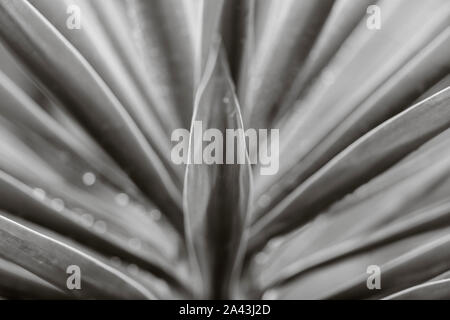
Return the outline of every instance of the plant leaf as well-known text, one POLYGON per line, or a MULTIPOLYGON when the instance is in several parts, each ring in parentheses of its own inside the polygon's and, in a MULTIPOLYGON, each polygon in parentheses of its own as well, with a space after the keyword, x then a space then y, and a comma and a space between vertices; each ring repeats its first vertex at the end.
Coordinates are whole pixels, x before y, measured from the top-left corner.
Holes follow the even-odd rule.
POLYGON ((448 128, 450 124, 450 110, 447 105, 450 98, 450 87, 413 106, 374 129, 359 139, 319 170, 276 206, 270 213, 259 220, 253 226, 251 232, 250 246, 251 250, 264 245, 269 238, 275 235, 292 229, 308 221, 320 211, 328 206, 336 200, 391 166, 419 146, 436 135, 448 128))
POLYGON ((268 128, 269 120, 272 116, 271 112, 274 105, 278 103, 286 88, 291 84, 295 77, 295 73, 300 69, 316 38, 331 8, 333 1, 328 0, 319 2, 310 0, 304 1, 289 1, 272 1, 261 4, 268 6, 263 23, 256 25, 262 30, 255 30, 256 35, 254 51, 251 55, 245 56, 252 61, 242 62, 251 64, 248 74, 250 78, 238 79, 247 84, 245 89, 240 86, 239 99, 242 105, 245 123, 254 128, 268 128))
POLYGON ((450 299, 450 279, 442 279, 444 280, 433 281, 424 283, 404 290, 394 294, 385 298, 385 300, 442 300, 446 300, 450 299))
POLYGON ((64 293, 45 281, 15 264, 2 259, 0 259, 0 295, 9 299, 64 299, 68 297, 64 293))
POLYGON ((263 196, 271 198, 271 205, 265 206, 257 206, 253 215, 254 219, 260 217, 297 186, 304 181, 333 157, 357 139, 375 127, 401 111, 414 102, 414 100, 424 89, 429 87, 444 75, 450 72, 450 62, 448 58, 450 54, 450 28, 447 28, 422 49, 410 60, 398 70, 385 82, 370 94, 348 117, 344 119, 316 146, 291 168, 283 174, 282 168, 279 174, 274 176, 257 176, 257 188, 255 188, 255 198, 257 199, 263 196), (278 188, 271 188, 275 183, 278 188))
MULTIPOLYGON (((79 52, 88 62, 118 99, 121 105, 125 108, 147 140, 158 154, 159 158, 163 160, 166 167, 174 177, 177 177, 179 186, 181 184, 183 172, 181 167, 174 166, 169 157, 170 153, 170 146, 167 142, 167 136, 174 128, 165 128, 161 125, 163 122, 151 106, 153 101, 149 101, 139 86, 139 82, 135 80, 133 73, 115 48, 114 43, 103 27, 92 8, 91 2, 68 0, 60 1, 56 3, 46 0, 29 0, 31 4, 43 14, 48 20, 79 52), (83 15, 82 28, 75 31, 66 27, 66 8, 73 4, 78 5, 83 15)), ((104 7, 109 8, 113 2, 104 7)))
POLYGON ((49 237, 32 229, 0 215, 0 233, 2 241, 0 243, 0 256, 10 260, 51 283, 64 292, 72 296, 84 298, 119 298, 154 299, 154 295, 134 280, 87 254, 59 241, 49 237), (69 290, 66 285, 67 277, 66 268, 71 265, 80 266, 82 278, 81 290, 69 290))
POLYGON ((131 0, 124 4, 128 17, 132 38, 137 47, 137 51, 142 59, 146 75, 152 85, 148 88, 152 94, 156 107, 159 111, 161 119, 168 118, 180 118, 181 126, 188 129, 192 115, 194 92, 195 62, 195 35, 189 21, 189 15, 186 7, 180 4, 179 0, 156 0, 151 2, 142 0, 131 0))
POLYGON ((64 37, 33 7, 27 2, 23 0, 11 2, 0 2, 0 34, 2 38, 34 75, 71 110, 90 132, 132 178, 145 194, 154 200, 155 204, 159 206, 177 228, 182 231, 181 194, 161 161, 124 108, 98 75, 86 61, 64 37), (48 64, 54 66, 50 71, 48 64), (98 118, 102 119, 99 126, 98 118))
POLYGON ((143 245, 149 242, 146 237, 142 239, 142 246, 138 248, 129 245, 129 239, 126 235, 134 237, 143 232, 136 229, 134 234, 133 229, 129 230, 124 222, 100 212, 93 208, 86 208, 87 212, 77 213, 65 207, 56 209, 49 199, 42 199, 41 195, 11 176, 0 170, 0 209, 49 229, 70 237, 79 242, 110 256, 116 256, 149 270, 158 276, 162 277, 167 281, 178 287, 183 287, 182 281, 179 275, 179 271, 172 267, 168 260, 155 250, 149 250, 143 245), (102 233, 98 232, 90 226, 97 220, 103 221, 109 227, 110 231, 102 233))
POLYGON ((434 277, 449 269, 449 247, 450 243, 449 228, 448 227, 407 238, 373 250, 367 250, 353 256, 325 265, 279 287, 273 288, 265 297, 276 297, 280 299, 300 299, 308 297, 308 299, 358 299, 383 297, 415 285, 434 277), (366 271, 369 265, 378 265, 381 270, 381 290, 369 290, 367 286, 368 275, 366 271))
POLYGON ((137 189, 128 178, 116 164, 99 148, 90 148, 85 142, 79 140, 38 106, 35 102, 10 80, 7 76, 0 72, 0 96, 4 103, 0 105, 1 115, 6 119, 30 130, 44 138, 63 150, 69 152, 75 157, 79 158, 84 161, 89 165, 105 179, 115 186, 120 188, 130 194, 136 196, 137 189))
POLYGON ((259 273, 265 282, 264 287, 286 281, 322 264, 381 245, 449 224, 450 212, 447 191, 450 184, 450 155, 447 151, 450 147, 450 130, 448 130, 426 144, 389 170, 382 174, 332 206, 328 212, 324 213, 277 248, 268 256, 269 261, 259 273))
POLYGON ((222 49, 216 44, 211 50, 205 72, 197 94, 189 147, 189 158, 192 163, 187 165, 184 193, 185 206, 186 232, 191 249, 192 260, 194 268, 198 267, 200 272, 203 286, 200 290, 200 295, 204 297, 223 298, 232 297, 234 289, 231 283, 240 275, 241 261, 244 246, 243 237, 249 201, 250 185, 250 166, 246 149, 242 121, 240 111, 222 49), (237 148, 236 159, 245 159, 245 164, 238 164, 235 159, 234 164, 196 164, 192 161, 200 157, 204 157, 202 138, 195 133, 195 121, 201 121, 204 130, 211 129, 219 130, 223 138, 223 159, 224 163, 230 148, 224 146, 231 141, 226 140, 226 129, 239 129, 237 139, 245 149, 237 148))

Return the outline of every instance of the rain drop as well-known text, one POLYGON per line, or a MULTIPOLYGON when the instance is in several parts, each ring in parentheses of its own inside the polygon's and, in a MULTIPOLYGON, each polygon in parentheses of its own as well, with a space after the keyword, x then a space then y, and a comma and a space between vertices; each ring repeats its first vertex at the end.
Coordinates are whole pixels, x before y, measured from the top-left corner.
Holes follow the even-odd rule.
POLYGON ((102 234, 106 232, 107 228, 105 221, 99 220, 95 222, 93 227, 95 232, 102 234))
POLYGON ((127 267, 127 271, 131 274, 133 275, 137 275, 139 273, 139 269, 137 265, 133 264, 129 264, 127 267))
POLYGON ((61 212, 65 207, 64 201, 60 199, 56 198, 52 200, 51 205, 53 209, 59 212, 61 212))
POLYGON ((141 241, 139 239, 135 238, 131 238, 128 242, 129 246, 133 249, 135 250, 139 250, 141 247, 141 241))
POLYGON ((115 200, 118 205, 124 207, 128 205, 129 203, 129 196, 127 194, 123 193, 120 193, 116 195, 115 200))
POLYGON ((86 172, 83 176, 82 178, 83 182, 86 186, 92 186, 96 181, 96 175, 91 172, 86 172))
POLYGON ((149 214, 150 214, 150 216, 153 220, 157 221, 161 219, 161 212, 159 210, 155 209, 154 209, 152 210, 151 210, 149 214))
POLYGON ((81 216, 82 222, 85 226, 90 227, 93 225, 94 221, 94 220, 93 216, 87 213, 86 213, 81 216))
POLYGON ((111 264, 116 267, 119 267, 121 264, 121 259, 119 257, 115 256, 114 256, 110 258, 111 264))
POLYGON ((33 196, 37 199, 42 201, 46 199, 46 193, 43 189, 37 188, 36 187, 33 191, 33 196))

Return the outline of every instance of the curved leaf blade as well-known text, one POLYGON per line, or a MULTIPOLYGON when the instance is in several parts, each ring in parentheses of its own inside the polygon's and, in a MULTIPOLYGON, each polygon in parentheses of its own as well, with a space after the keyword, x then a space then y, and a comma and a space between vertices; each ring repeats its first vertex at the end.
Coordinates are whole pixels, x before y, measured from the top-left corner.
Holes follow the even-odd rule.
POLYGON ((420 102, 382 124, 359 139, 333 159, 302 184, 265 216, 255 222, 251 229, 250 250, 252 251, 261 246, 272 236, 285 232, 308 221, 336 200, 391 166, 428 140, 450 127, 450 110, 448 106, 450 99, 450 87, 420 102), (420 127, 416 124, 420 122, 420 127))
POLYGON ((134 280, 116 270, 102 262, 68 245, 36 231, 26 226, 0 215, 0 256, 12 261, 51 283, 64 292, 72 296, 82 298, 104 298, 153 299, 154 295, 134 280), (69 265, 78 265, 82 271, 81 290, 69 290, 66 285, 67 277, 66 270, 69 265))
POLYGON ((33 75, 53 94, 64 103, 85 127, 113 157, 148 197, 154 200, 155 204, 159 206, 177 228, 182 232, 181 193, 152 147, 147 141, 131 117, 92 67, 80 54, 37 10, 25 0, 0 2, 0 35, 10 49, 16 52, 17 56, 26 66, 33 75), (98 118, 103 119, 99 125, 98 118), (53 68, 48 68, 49 63, 53 68))
POLYGON ((242 261, 243 245, 243 239, 249 202, 250 184, 250 165, 248 159, 241 115, 222 49, 216 45, 211 51, 197 96, 189 144, 189 160, 186 172, 184 196, 187 241, 191 246, 191 252, 194 268, 198 267, 202 279, 203 287, 200 294, 207 297, 222 298, 233 296, 234 282, 239 275, 242 261), (201 157, 206 160, 204 155, 202 137, 197 135, 196 128, 198 124, 202 125, 204 130, 213 129, 219 136, 223 137, 223 144, 218 147, 215 152, 222 153, 223 164, 215 162, 211 164, 195 164, 196 158, 201 157), (224 146, 232 140, 226 138, 226 129, 231 129, 238 133, 236 158, 234 164, 224 164, 230 148, 224 146), (245 161, 240 165, 236 160, 243 157, 245 161))

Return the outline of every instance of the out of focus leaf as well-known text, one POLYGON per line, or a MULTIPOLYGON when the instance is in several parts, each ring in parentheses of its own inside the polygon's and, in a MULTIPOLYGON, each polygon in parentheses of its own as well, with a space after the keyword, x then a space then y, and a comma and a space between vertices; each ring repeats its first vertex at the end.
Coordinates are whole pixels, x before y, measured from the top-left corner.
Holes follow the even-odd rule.
POLYGON ((372 250, 366 250, 355 256, 348 257, 311 271, 300 277, 268 291, 266 297, 284 299, 300 299, 304 298, 313 299, 329 298, 336 299, 346 299, 382 297, 423 282, 449 269, 450 238, 448 227, 421 234, 372 250), (371 265, 378 265, 381 269, 381 290, 369 290, 367 286, 367 268, 371 265))
POLYGON ((349 0, 337 0, 334 3, 329 15, 325 21, 321 31, 300 71, 297 75, 290 89, 283 98, 283 101, 277 113, 278 114, 288 111, 299 97, 307 88, 307 82, 315 78, 319 72, 333 56, 358 23, 366 13, 367 7, 375 2, 372 0, 365 0, 356 2, 349 0))
POLYGON ((260 273, 265 282, 264 286, 271 286, 266 282, 273 283, 284 282, 310 269, 337 259, 419 233, 448 225, 450 221, 450 210, 448 196, 448 189, 450 185, 450 162, 449 143, 450 131, 447 130, 392 168, 360 188, 336 204, 310 224, 275 249, 268 257, 269 262, 264 266, 260 273), (415 203, 414 199, 422 199, 415 203), (431 200, 432 204, 425 204, 431 200))
POLYGON ((433 281, 424 283, 404 290, 400 292, 394 294, 385 298, 387 300, 425 300, 446 300, 450 299, 450 279, 442 279, 444 280, 433 281))
POLYGON ((10 260, 51 283, 64 292, 75 297, 88 298, 119 298, 150 299, 154 298, 153 294, 141 285, 132 279, 93 257, 70 246, 29 228, 5 217, 0 214, 0 233, 2 240, 0 244, 0 256, 10 260), (81 268, 81 290, 69 290, 66 285, 67 277, 66 269, 71 265, 75 265, 81 268))
POLYGON ((63 127, 44 111, 30 98, 8 78, 0 72, 0 96, 3 102, 0 107, 1 115, 7 119, 25 127, 65 150, 82 159, 114 185, 131 194, 135 194, 135 188, 129 180, 112 160, 99 149, 93 150, 83 142, 78 140, 63 127))
POLYGON ((63 299, 67 297, 64 293, 45 281, 15 264, 4 260, 0 258, 0 295, 7 298, 12 299, 63 299))
POLYGON ((132 0, 126 2, 124 6, 128 16, 131 35, 143 64, 146 75, 152 85, 148 86, 157 109, 163 122, 168 121, 163 118, 177 118, 183 127, 188 128, 192 115, 194 91, 195 63, 195 38, 187 9, 177 0, 156 0, 152 1, 140 0, 132 0))
MULTIPOLYGON (((130 70, 116 49, 110 35, 107 34, 92 8, 92 2, 80 0, 67 0, 55 2, 46 0, 29 0, 75 48, 79 51, 114 94, 132 118, 146 138, 154 148, 158 155, 164 162, 168 170, 173 171, 177 169, 170 160, 170 144, 166 142, 166 137, 174 127, 164 128, 160 125, 163 123, 158 114, 153 111, 152 102, 148 100, 140 86, 133 76, 133 70, 130 70), (66 27, 66 8, 72 5, 78 5, 83 15, 82 28, 76 32, 66 27)), ((179 184, 181 184, 181 177, 184 172, 172 173, 174 175, 178 174, 179 184)), ((104 10, 114 5, 114 1, 108 4, 104 4, 104 10)))
MULTIPOLYGON (((329 136, 335 138, 334 129, 340 125, 381 86, 428 44, 447 28, 450 11, 447 0, 426 2, 418 0, 408 1, 382 1, 379 8, 383 11, 383 27, 375 32, 367 28, 365 18, 359 24, 312 85, 295 106, 282 120, 273 125, 280 128, 280 154, 289 153, 289 157, 280 157, 280 169, 277 176, 260 178, 255 176, 255 184, 266 190, 276 183, 274 179, 286 175, 286 181, 297 181, 287 172, 298 163, 298 171, 303 169, 302 160, 313 152, 329 136), (418 17, 426 13, 438 13, 424 24, 418 17)), ((441 49, 433 53, 441 56, 440 64, 448 67, 448 44, 441 44, 441 49)), ((371 125, 377 125, 388 117, 379 119, 377 115, 374 119, 368 118, 371 125)), ((430 74, 431 78, 438 73, 446 71, 436 66, 430 74)), ((387 109, 391 116, 395 113, 390 104, 382 107, 382 111, 387 109)), ((361 118, 356 124, 359 128, 367 123, 361 118)), ((359 136, 349 142, 344 140, 337 145, 342 149, 341 143, 346 143, 345 147, 359 136)), ((369 109, 376 114, 378 107, 369 109)), ((315 159, 306 161, 315 165, 315 159)), ((433 64, 427 62, 425 69, 433 64)), ((335 148, 334 143, 326 144, 335 148)), ((417 88, 419 83, 412 82, 417 88)), ((406 100, 406 105, 413 102, 406 100)), ((420 81, 426 80, 419 76, 420 81)), ((323 165, 322 159, 318 164, 323 165)))
POLYGON ((181 194, 161 161, 128 113, 92 67, 68 41, 32 6, 24 0, 0 2, 0 36, 34 76, 39 79, 44 86, 63 102, 72 111, 88 130, 124 169, 142 190, 147 195, 164 211, 178 229, 182 231, 181 194), (47 68, 49 64, 53 65, 51 69, 47 68), (103 119, 99 124, 98 118, 103 119))
MULTIPOLYGON (((263 207, 259 206, 255 208, 254 218, 259 217, 265 213, 285 195, 316 171, 334 156, 371 129, 401 111, 414 102, 414 98, 424 90, 423 88, 429 87, 444 75, 450 72, 450 28, 447 28, 425 47, 420 52, 404 65, 387 81, 379 87, 345 119, 310 152, 295 165, 284 174, 269 177, 263 176, 258 177, 258 188, 255 188, 255 199, 263 196, 271 198, 271 204, 263 207), (272 188, 275 183, 278 188, 272 188), (398 90, 399 86, 403 89, 398 90)), ((442 85, 441 90, 446 88, 442 85)))
POLYGON ((250 247, 252 250, 265 244, 267 240, 271 237, 284 231, 288 231, 306 222, 333 202, 394 164, 423 143, 446 129, 450 126, 450 110, 448 106, 450 99, 450 88, 448 88, 413 106, 366 134, 342 152, 307 180, 282 201, 268 214, 254 224, 251 231, 250 247))
POLYGON ((117 219, 113 219, 92 208, 92 212, 83 212, 77 213, 65 207, 56 208, 51 199, 46 198, 40 189, 34 190, 0 170, 0 208, 10 213, 72 238, 87 246, 109 255, 120 257, 130 262, 144 267, 177 286, 182 287, 182 282, 175 270, 168 261, 154 251, 139 247, 129 245, 129 240, 122 235, 127 234, 125 224, 121 225, 117 219), (110 228, 109 232, 98 232, 96 228, 91 228, 99 219, 110 228))
POLYGON ((245 57, 252 60, 242 62, 250 64, 248 78, 238 80, 246 83, 245 89, 240 85, 240 100, 242 105, 245 122, 251 127, 262 128, 267 127, 269 118, 273 116, 271 112, 273 105, 279 102, 281 96, 294 79, 297 72, 312 46, 332 6, 333 1, 328 0, 319 2, 310 0, 304 1, 286 0, 288 1, 272 1, 267 3, 269 7, 267 8, 266 15, 256 38, 253 53, 245 57))

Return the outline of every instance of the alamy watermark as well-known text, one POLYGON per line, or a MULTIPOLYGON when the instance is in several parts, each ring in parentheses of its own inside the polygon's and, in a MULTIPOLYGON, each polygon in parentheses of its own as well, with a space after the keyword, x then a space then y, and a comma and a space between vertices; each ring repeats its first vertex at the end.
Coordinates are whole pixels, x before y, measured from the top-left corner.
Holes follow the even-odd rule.
POLYGON ((192 143, 191 147, 193 151, 188 157, 189 149, 190 132, 186 129, 182 128, 176 129, 172 132, 171 141, 178 143, 172 148, 171 155, 171 160, 176 164, 245 164, 247 163, 259 165, 261 175, 275 175, 279 169, 279 129, 261 129, 257 130, 252 128, 246 130, 240 129, 225 129, 225 134, 221 130, 214 128, 209 128, 204 130, 202 121, 194 121, 192 128, 192 143))
POLYGON ((366 21, 366 25, 369 30, 380 30, 381 28, 381 9, 379 6, 375 5, 371 5, 367 8, 366 13, 370 16, 368 16, 366 21))
POLYGON ((81 290, 81 270, 79 266, 77 265, 71 265, 67 267, 66 272, 69 275, 66 281, 66 285, 69 290, 81 290))
POLYGON ((81 28, 81 10, 79 6, 75 5, 69 5, 67 8, 66 13, 69 15, 66 20, 66 27, 71 30, 77 29, 76 30, 82 29, 81 28))
POLYGON ((369 275, 366 282, 366 285, 369 290, 380 290, 381 288, 381 269, 379 266, 375 265, 371 265, 367 267, 366 273, 369 275))

